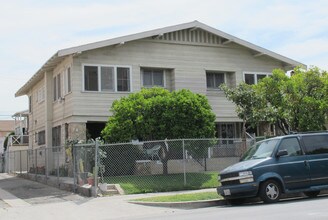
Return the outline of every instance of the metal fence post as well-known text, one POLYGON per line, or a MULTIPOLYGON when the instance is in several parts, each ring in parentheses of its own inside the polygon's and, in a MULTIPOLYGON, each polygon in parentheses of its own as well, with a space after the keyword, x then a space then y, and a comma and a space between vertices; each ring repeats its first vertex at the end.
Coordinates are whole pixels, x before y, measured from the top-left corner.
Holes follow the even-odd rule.
POLYGON ((57 156, 57 184, 59 185, 60 184, 59 181, 59 153, 60 147, 58 146, 59 147, 55 147, 57 148, 55 152, 56 152, 57 156))
POLYGON ((45 169, 46 183, 48 179, 49 166, 48 165, 48 149, 49 148, 45 147, 45 169))
POLYGON ((35 175, 35 179, 37 179, 37 149, 35 149, 35 171, 34 169, 35 175))
POLYGON ((95 187, 94 185, 95 189, 95 197, 97 197, 98 185, 98 155, 99 143, 97 140, 95 143, 95 166, 94 177, 95 175, 94 183, 95 187))
POLYGON ((77 192, 77 184, 78 182, 76 174, 76 150, 74 142, 72 145, 72 152, 73 156, 72 154, 73 172, 73 182, 74 192, 77 192))
POLYGON ((22 158, 21 154, 21 150, 19 151, 20 159, 20 174, 22 174, 22 159, 21 156, 22 158))
POLYGON ((26 150, 26 158, 27 156, 26 161, 26 166, 27 172, 26 172, 28 175, 29 171, 29 150, 26 150))
POLYGON ((183 138, 182 142, 183 152, 183 163, 184 177, 184 185, 185 187, 187 183, 186 176, 186 162, 185 147, 185 141, 183 138))

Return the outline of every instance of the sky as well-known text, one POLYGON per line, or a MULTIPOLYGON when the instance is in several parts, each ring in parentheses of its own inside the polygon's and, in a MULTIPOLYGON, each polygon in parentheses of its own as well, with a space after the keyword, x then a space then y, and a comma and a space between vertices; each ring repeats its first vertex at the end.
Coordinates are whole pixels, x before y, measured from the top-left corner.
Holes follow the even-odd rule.
POLYGON ((300 62, 309 66, 315 66, 328 71, 328 0, 322 0, 196 0, 98 0, 58 0, 54 1, 42 0, 0 0, 0 90, 0 120, 8 119, 13 114, 28 108, 27 96, 15 97, 15 93, 34 75, 49 58, 59 50, 71 47, 159 28, 189 22, 196 20, 222 31, 300 62))

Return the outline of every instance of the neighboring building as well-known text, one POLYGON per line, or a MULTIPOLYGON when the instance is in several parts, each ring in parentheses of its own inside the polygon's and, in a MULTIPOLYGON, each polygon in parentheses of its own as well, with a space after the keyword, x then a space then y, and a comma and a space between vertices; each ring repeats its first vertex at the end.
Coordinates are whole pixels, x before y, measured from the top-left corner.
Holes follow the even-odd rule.
POLYGON ((63 145, 67 139, 85 139, 87 135, 91 137, 97 137, 104 126, 110 114, 109 110, 113 101, 133 92, 138 91, 143 87, 161 86, 170 90, 189 89, 194 92, 206 95, 216 115, 218 136, 227 138, 240 137, 242 123, 235 113, 235 106, 225 98, 224 94, 218 87, 221 83, 226 83, 232 87, 243 81, 256 84, 258 80, 271 74, 273 69, 280 68, 286 71, 303 64, 260 47, 235 37, 196 21, 187 23, 79 46, 61 50, 55 53, 29 80, 26 84, 17 91, 16 97, 25 95, 29 96, 28 130, 30 148, 38 148, 44 146, 54 146, 63 145))
POLYGON ((10 133, 14 131, 14 121, 12 120, 0 120, 0 157, 4 150, 4 142, 6 138, 10 133))

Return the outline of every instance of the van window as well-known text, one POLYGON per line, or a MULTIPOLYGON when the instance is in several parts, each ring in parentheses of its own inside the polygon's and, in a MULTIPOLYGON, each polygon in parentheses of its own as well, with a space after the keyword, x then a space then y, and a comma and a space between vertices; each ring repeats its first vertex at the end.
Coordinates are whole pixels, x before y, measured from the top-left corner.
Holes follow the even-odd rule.
POLYGON ((308 136, 303 136, 303 142, 305 146, 307 155, 308 154, 319 154, 328 153, 328 135, 312 135, 308 136))
POLYGON ((260 159, 264 158, 269 157, 271 156, 276 145, 279 140, 277 139, 273 139, 271 140, 266 140, 258 142, 254 145, 245 153, 241 159, 241 161, 255 159, 260 159))
POLYGON ((287 150, 288 154, 288 156, 294 156, 301 155, 302 153, 299 143, 298 139, 295 137, 293 138, 287 138, 282 140, 279 147, 279 150, 287 150))

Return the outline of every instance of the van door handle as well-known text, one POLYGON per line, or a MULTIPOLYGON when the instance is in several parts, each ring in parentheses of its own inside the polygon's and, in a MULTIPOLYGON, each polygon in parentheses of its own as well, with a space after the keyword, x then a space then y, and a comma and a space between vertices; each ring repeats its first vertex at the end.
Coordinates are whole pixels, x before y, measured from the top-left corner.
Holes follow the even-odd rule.
POLYGON ((309 163, 306 159, 304 162, 304 165, 309 168, 310 166, 309 167, 309 163))

